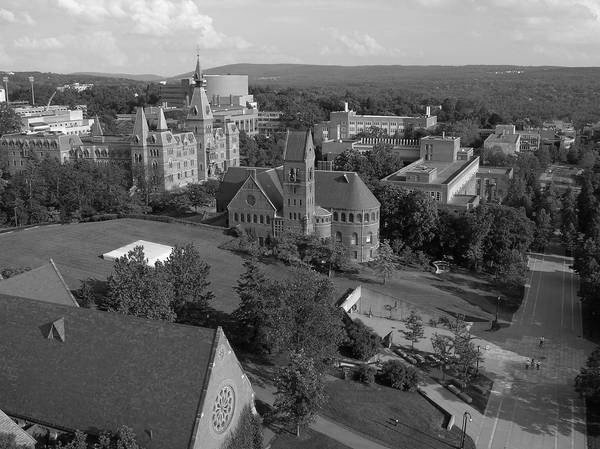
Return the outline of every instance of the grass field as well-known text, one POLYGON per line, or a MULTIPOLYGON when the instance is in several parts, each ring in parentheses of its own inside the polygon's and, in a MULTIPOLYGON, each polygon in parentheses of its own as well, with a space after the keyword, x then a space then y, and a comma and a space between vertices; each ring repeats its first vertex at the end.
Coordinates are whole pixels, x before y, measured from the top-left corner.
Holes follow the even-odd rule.
MULTIPOLYGON (((459 446, 460 438, 460 431, 456 426, 449 432, 442 427, 443 414, 417 393, 404 392, 376 384, 368 385, 353 381, 333 380, 327 384, 328 403, 324 410, 324 414, 332 417, 337 421, 394 447, 409 447, 413 449, 434 449, 455 448, 459 446), (392 419, 398 419, 399 423, 395 425, 392 419)), ((465 444, 465 448, 475 448, 470 438, 465 444)))
POLYGON ((301 432, 300 439, 289 433, 279 433, 271 445, 271 449, 351 449, 346 446, 324 435, 308 429, 301 432))
POLYGON ((58 266, 71 290, 79 288, 81 280, 89 278, 105 280, 112 270, 113 262, 102 260, 102 254, 139 239, 170 245, 192 242, 199 248, 206 262, 211 265, 210 279, 215 298, 213 305, 218 311, 231 312, 237 305, 238 299, 232 288, 242 271, 242 258, 218 247, 230 238, 222 230, 141 220, 121 219, 110 221, 48 226, 7 234, 0 234, 0 267, 11 266, 28 266, 33 268, 42 265, 51 257, 58 266))

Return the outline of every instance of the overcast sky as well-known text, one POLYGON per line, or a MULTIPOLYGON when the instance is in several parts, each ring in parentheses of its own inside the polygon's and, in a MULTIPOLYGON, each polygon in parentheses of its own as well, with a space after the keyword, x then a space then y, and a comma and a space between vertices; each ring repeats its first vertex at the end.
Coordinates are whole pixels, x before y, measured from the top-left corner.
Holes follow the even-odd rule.
POLYGON ((333 64, 349 65, 390 64, 445 65, 490 64, 600 66, 600 0, 0 0, 0 70, 35 70, 65 73, 76 71, 97 71, 173 75, 192 70, 198 46, 204 68, 239 62, 333 64))

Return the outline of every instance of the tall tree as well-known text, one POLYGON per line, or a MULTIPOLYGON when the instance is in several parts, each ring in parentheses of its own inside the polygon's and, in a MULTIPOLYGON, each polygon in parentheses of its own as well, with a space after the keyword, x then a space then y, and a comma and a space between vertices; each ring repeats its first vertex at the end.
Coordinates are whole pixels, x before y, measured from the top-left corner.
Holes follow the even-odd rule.
POLYGON ((103 304, 110 311, 152 319, 174 321, 176 315, 172 306, 174 298, 174 294, 171 284, 164 274, 163 270, 158 271, 148 265, 148 261, 144 254, 143 247, 137 246, 126 255, 115 260, 113 272, 108 279, 108 295, 103 304))
POLYGON ((253 257, 244 261, 243 265, 245 269, 238 280, 237 284, 234 288, 240 299, 240 303, 237 309, 233 312, 233 316, 245 330, 247 339, 251 344, 255 344, 260 341, 258 334, 262 329, 265 313, 262 292, 266 282, 266 278, 258 265, 258 260, 253 257))
POLYGON ((589 357, 584 367, 582 367, 575 380, 575 389, 589 401, 593 403, 597 403, 600 402, 600 348, 596 348, 589 357))
POLYGON ((380 242, 379 247, 377 251, 377 255, 374 261, 374 265, 376 269, 382 277, 383 283, 384 285, 387 280, 393 273, 396 268, 397 258, 392 249, 389 243, 389 240, 385 239, 380 242))
POLYGON ((405 336, 411 343, 411 347, 414 348, 414 343, 418 342, 422 338, 424 334, 424 327, 422 317, 413 310, 412 309, 409 315, 404 321, 404 324, 406 328, 406 331, 404 331, 405 336))
POLYGON ((156 271, 170 283, 173 291, 173 301, 172 306, 179 322, 190 322, 196 316, 205 312, 214 297, 213 293, 209 290, 210 282, 208 278, 210 267, 203 259, 201 253, 191 242, 183 246, 176 245, 167 259, 162 263, 157 263, 156 271))
POLYGON ((296 435, 300 437, 300 429, 314 420, 318 411, 322 408, 326 401, 321 371, 317 369, 314 360, 300 352, 291 354, 291 359, 288 366, 280 369, 275 379, 275 383, 277 390, 274 405, 275 410, 288 422, 294 424, 296 428, 296 435))

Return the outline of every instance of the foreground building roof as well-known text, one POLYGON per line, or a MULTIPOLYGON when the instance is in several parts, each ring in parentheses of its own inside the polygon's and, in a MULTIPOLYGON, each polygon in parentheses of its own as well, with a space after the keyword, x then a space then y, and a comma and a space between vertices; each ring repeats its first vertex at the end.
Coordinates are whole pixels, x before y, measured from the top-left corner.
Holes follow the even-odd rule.
POLYGON ((18 425, 8 416, 0 409, 0 434, 4 433, 5 434, 14 435, 17 446, 22 446, 34 448, 36 444, 36 440, 18 425))
POLYGON ((0 280, 0 294, 32 299, 70 306, 79 306, 54 262, 51 258, 48 263, 39 267, 4 280, 0 280))
POLYGON ((87 433, 96 434, 103 429, 113 430, 122 425, 133 427, 140 445, 149 449, 182 448, 194 447, 193 441, 203 405, 206 387, 215 355, 215 346, 223 331, 143 319, 119 314, 0 295, 0 406, 8 415, 68 431, 78 429, 87 433))

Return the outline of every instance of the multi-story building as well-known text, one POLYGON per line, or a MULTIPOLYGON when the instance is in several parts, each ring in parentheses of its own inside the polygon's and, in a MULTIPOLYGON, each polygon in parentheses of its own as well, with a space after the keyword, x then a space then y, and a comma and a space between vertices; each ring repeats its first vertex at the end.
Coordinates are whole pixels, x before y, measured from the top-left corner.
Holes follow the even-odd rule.
POLYGON ((6 96, 6 92, 4 88, 0 87, 0 103, 5 102, 7 101, 6 96))
POLYGON ((398 133, 402 133, 409 128, 415 128, 431 129, 437 125, 437 116, 430 115, 430 107, 427 107, 425 116, 397 116, 363 115, 356 114, 356 112, 348 109, 348 103, 345 102, 343 111, 331 112, 329 121, 319 123, 314 125, 315 139, 315 143, 320 145, 323 140, 335 140, 351 138, 363 131, 367 131, 372 127, 377 127, 386 131, 389 136, 393 136, 398 133))
POLYGON ((281 120, 283 113, 282 111, 258 111, 258 130, 259 134, 267 136, 271 136, 277 132, 282 132, 286 130, 281 120))
POLYGON ((507 167, 479 166, 476 176, 476 193, 479 195, 482 202, 499 202, 503 200, 507 193, 510 181, 513 177, 513 167, 507 167))
POLYGON ((520 151, 521 143, 521 136, 515 130, 515 125, 497 125, 496 128, 495 133, 489 135, 484 142, 484 149, 490 151, 500 151, 505 154, 512 155, 520 151))
POLYGON ((255 237, 261 245, 274 238, 278 238, 287 232, 308 235, 313 234, 323 238, 333 238, 348 248, 351 260, 365 263, 373 258, 379 245, 379 202, 355 172, 343 172, 314 170, 314 147, 310 131, 287 132, 284 150, 284 166, 269 169, 248 167, 231 167, 225 175, 217 196, 217 211, 227 211, 229 226, 237 226, 255 237))
POLYGON ((68 135, 88 135, 95 120, 84 118, 82 109, 69 110, 67 106, 24 106, 15 108, 15 113, 21 117, 22 127, 22 132, 35 133, 42 131, 48 131, 61 132, 68 135))
POLYGON ((382 182, 399 185, 411 191, 421 191, 430 196, 439 206, 453 210, 464 210, 476 207, 479 203, 479 197, 476 191, 476 176, 479 166, 479 157, 473 156, 473 149, 460 147, 460 137, 451 137, 445 136, 428 136, 421 139, 420 150, 420 158, 409 165, 382 179, 382 182))

